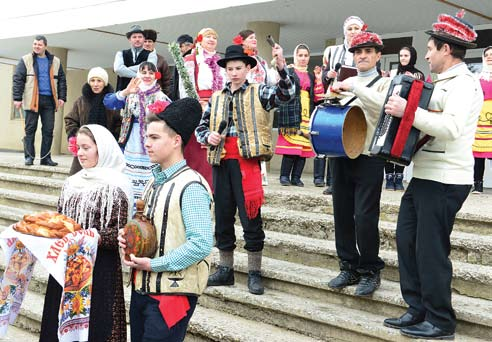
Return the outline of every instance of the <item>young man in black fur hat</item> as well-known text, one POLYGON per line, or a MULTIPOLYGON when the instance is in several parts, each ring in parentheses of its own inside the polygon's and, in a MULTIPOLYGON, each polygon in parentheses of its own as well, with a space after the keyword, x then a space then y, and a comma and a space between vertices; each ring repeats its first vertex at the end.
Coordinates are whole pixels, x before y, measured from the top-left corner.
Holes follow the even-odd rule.
POLYGON ((250 84, 246 79, 248 73, 257 63, 256 59, 247 55, 239 44, 227 47, 225 57, 216 63, 225 69, 229 80, 224 89, 213 94, 198 126, 195 133, 199 142, 209 147, 208 160, 213 167, 213 174, 215 209, 215 236, 220 255, 220 262, 216 272, 210 276, 208 282, 208 286, 234 285, 233 254, 236 244, 234 228, 236 210, 238 210, 244 233, 245 247, 248 254, 248 288, 252 294, 263 294, 264 290, 261 278, 261 261, 265 235, 262 227, 261 208, 264 198, 259 161, 272 159, 272 130, 269 111, 276 106, 278 101, 288 101, 295 93, 295 87, 292 78, 286 73, 282 47, 277 44, 272 49, 272 54, 276 59, 276 65, 281 78, 277 86, 270 87, 263 84, 250 84))
MULTIPOLYGON (((186 98, 172 103, 160 114, 149 116, 145 144, 151 161, 160 165, 153 170, 153 178, 148 182, 143 195, 145 203, 144 214, 156 228, 158 249, 153 258, 136 257, 131 253, 129 261, 124 260, 124 264, 132 268, 132 292, 130 308, 131 341, 159 341, 174 342, 183 341, 189 321, 194 311, 198 297, 206 287, 210 264, 206 259, 212 250, 213 242, 211 211, 212 195, 207 182, 201 175, 187 166, 183 156, 183 149, 201 118, 201 106, 196 99, 186 98)), ((126 248, 126 242, 123 230, 120 230, 118 240, 121 248, 126 248)))

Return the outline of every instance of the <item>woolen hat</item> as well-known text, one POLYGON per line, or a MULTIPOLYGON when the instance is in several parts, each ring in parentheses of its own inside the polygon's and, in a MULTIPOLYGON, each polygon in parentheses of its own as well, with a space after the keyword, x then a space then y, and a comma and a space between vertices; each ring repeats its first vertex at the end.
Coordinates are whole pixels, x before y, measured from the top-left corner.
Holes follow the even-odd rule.
POLYGON ((105 69, 104 69, 100 67, 93 67, 95 68, 91 68, 88 74, 87 79, 87 83, 89 83, 90 79, 93 78, 97 78, 101 79, 104 83, 105 86, 108 85, 108 74, 105 69))
POLYGON ((154 43, 157 39, 157 32, 155 30, 151 29, 145 29, 143 32, 144 38, 147 40, 152 40, 154 43))
POLYGON ((126 34, 127 39, 129 39, 133 33, 139 33, 144 34, 144 32, 140 25, 136 24, 135 24, 130 27, 130 32, 129 30, 126 34))
POLYGON ((217 64, 222 67, 225 68, 228 61, 237 60, 241 60, 248 64, 253 68, 255 67, 257 63, 256 59, 252 57, 247 55, 244 51, 243 47, 240 45, 231 45, 226 48, 225 57, 217 61, 217 64))
POLYGON ((193 44, 193 39, 190 35, 186 34, 183 34, 178 37, 176 41, 178 44, 179 45, 186 43, 190 43, 193 44))
POLYGON ((377 51, 382 51, 384 47, 381 39, 379 35, 373 32, 361 31, 353 37, 349 51, 353 53, 357 48, 370 47, 375 47, 377 51))
POLYGON ((467 48, 475 48, 477 45, 473 42, 477 39, 477 34, 472 25, 463 19, 465 12, 463 9, 454 16, 446 14, 440 14, 438 17, 438 21, 432 25, 432 30, 426 31, 426 33, 442 41, 467 48))
POLYGON ((178 134, 180 135, 183 141, 183 145, 187 144, 192 134, 193 134, 201 119, 202 113, 202 108, 198 100, 191 98, 183 98, 171 103, 160 113, 156 115, 162 120, 178 134))

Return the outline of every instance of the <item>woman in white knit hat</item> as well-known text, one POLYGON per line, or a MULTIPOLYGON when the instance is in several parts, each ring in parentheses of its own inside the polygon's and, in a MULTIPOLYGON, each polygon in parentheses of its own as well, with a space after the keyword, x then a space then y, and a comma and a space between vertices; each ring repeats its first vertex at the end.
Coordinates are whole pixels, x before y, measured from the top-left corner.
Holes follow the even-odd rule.
MULTIPOLYGON (((74 146, 73 141, 79 128, 84 125, 91 124, 97 124, 106 127, 116 139, 118 139, 121 125, 121 118, 119 111, 106 109, 103 103, 103 100, 106 94, 114 92, 113 88, 108 82, 108 74, 102 67, 94 67, 88 72, 87 82, 82 87, 82 95, 75 102, 70 112, 64 116, 66 134, 69 141, 69 147, 74 146)), ((74 158, 70 171, 70 176, 81 170, 81 166, 76 155, 76 150, 73 150, 74 158)))

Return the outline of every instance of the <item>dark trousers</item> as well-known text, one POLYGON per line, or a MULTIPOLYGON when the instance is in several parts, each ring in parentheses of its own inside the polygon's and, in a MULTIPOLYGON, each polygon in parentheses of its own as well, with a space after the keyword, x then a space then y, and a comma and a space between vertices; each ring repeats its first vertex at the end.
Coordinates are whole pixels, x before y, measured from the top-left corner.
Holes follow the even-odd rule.
POLYGON ((385 172, 386 174, 390 174, 403 173, 404 169, 404 166, 391 162, 387 161, 385 164, 385 172))
POLYGON ((331 163, 330 162, 331 158, 321 157, 316 156, 314 159, 313 176, 314 181, 318 180, 323 181, 325 181, 325 172, 326 174, 326 185, 331 185, 331 175, 332 173, 330 169, 331 167, 331 163), (326 166, 327 160, 328 162, 328 166, 326 166))
POLYGON ((415 315, 425 315, 425 319, 441 329, 451 333, 455 331, 456 323, 456 318, 451 301, 452 264, 449 258, 450 250, 450 236, 456 215, 470 192, 471 185, 451 185, 428 180, 412 178, 408 187, 401 200, 396 233, 401 290, 404 299, 409 306, 409 312, 415 315))
POLYGON ((197 302, 197 296, 188 296, 190 307, 185 317, 169 329, 159 309, 159 302, 147 295, 139 294, 132 289, 130 309, 130 316, 131 342, 179 342, 184 341, 189 321, 194 312, 197 302))
POLYGON ((474 158, 474 182, 478 182, 483 181, 483 179, 485 168, 485 158, 474 158))
POLYGON ((37 129, 39 116, 41 118, 42 130, 41 159, 43 159, 50 156, 51 145, 52 145, 55 116, 55 104, 52 96, 39 95, 39 105, 38 112, 34 112, 29 110, 25 110, 25 129, 24 148, 25 158, 30 157, 35 159, 35 150, 34 146, 35 138, 35 134, 37 129))
POLYGON ((305 164, 306 158, 296 155, 283 155, 281 165, 280 176, 289 178, 292 181, 300 181, 302 174, 305 164))
POLYGON ((234 227, 236 210, 238 210, 241 223, 242 224, 246 251, 255 252, 263 250, 264 241, 265 235, 262 227, 261 208, 258 214, 254 219, 249 219, 246 213, 244 197, 242 185, 242 177, 238 160, 234 159, 222 160, 220 166, 213 166, 214 199, 215 203, 215 236, 218 250, 231 251, 236 247, 235 242, 236 240, 234 227))
POLYGON ((380 243, 378 226, 380 210, 380 201, 383 177, 384 160, 377 158, 362 155, 355 159, 343 158, 331 158, 332 170, 333 209, 334 213, 336 247, 341 270, 356 270, 361 273, 374 273, 384 268, 384 262, 379 256, 379 247, 380 243))

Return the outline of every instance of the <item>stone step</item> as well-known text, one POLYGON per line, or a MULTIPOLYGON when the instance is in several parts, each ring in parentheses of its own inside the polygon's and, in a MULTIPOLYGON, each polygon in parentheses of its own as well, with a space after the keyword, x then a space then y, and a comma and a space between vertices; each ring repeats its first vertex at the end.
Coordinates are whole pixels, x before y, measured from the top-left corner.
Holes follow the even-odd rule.
POLYGON ((25 191, 0 188, 0 205, 12 207, 25 210, 27 214, 28 213, 39 212, 49 210, 56 210, 58 196, 53 195, 35 194, 25 191))
POLYGON ((19 327, 15 326, 10 326, 7 331, 6 335, 4 337, 0 338, 0 341, 17 342, 35 342, 39 341, 39 334, 37 333, 33 333, 29 331, 19 327))
POLYGON ((30 213, 24 209, 10 206, 0 205, 0 225, 5 227, 17 222, 22 219, 24 215, 30 213))
MULTIPOLYGON (((332 196, 322 195, 322 188, 304 187, 306 188, 292 187, 283 188, 279 186, 269 186, 265 188, 265 204, 262 208, 280 208, 283 210, 294 210, 304 212, 333 214, 332 196)), ((488 194, 481 196, 469 196, 462 208, 458 213, 455 221, 454 230, 459 230, 464 232, 488 235, 492 232, 492 214, 489 210, 484 210, 483 201, 491 198, 488 194)), ((380 220, 387 221, 396 222, 399 210, 401 193, 392 191, 383 191, 382 195, 380 220)))
MULTIPOLYGON (((259 342, 267 340, 273 342, 295 341, 302 342, 315 342, 320 340, 306 336, 271 325, 263 323, 254 322, 241 317, 212 309, 199 305, 191 319, 188 332, 185 341, 195 342, 202 341, 224 341, 259 342)), ((46 271, 40 264, 36 264, 34 268, 32 279, 29 285, 29 290, 23 302, 19 316, 13 326, 9 327, 9 331, 22 331, 33 336, 35 338, 25 341, 37 341, 40 330, 43 306, 48 276, 46 271)), ((131 291, 129 287, 124 287, 125 303, 127 311, 127 321, 130 302, 130 295, 131 291)), ((5 263, 3 253, 0 256, 0 269, 3 271, 5 263)), ((130 339, 128 332, 128 342, 130 339)))
MULTIPOLYGON (((300 236, 324 240, 335 240, 334 223, 333 215, 322 213, 302 212, 298 210, 279 209, 270 207, 262 207, 262 217, 265 229, 272 232, 287 233, 294 235, 295 237, 300 236)), ((454 230, 451 236, 451 258, 457 261, 492 266, 492 235, 484 235, 472 233, 466 233, 458 230, 454 230)), ((381 242, 381 248, 395 250, 396 248, 396 223, 388 221, 380 221, 379 226, 381 242)))
MULTIPOLYGON (((249 293, 246 286, 241 283, 234 286, 212 287, 207 288, 206 295, 201 298, 201 302, 204 306, 222 311, 235 313, 249 320, 253 320, 281 327, 287 329, 293 329, 297 332, 327 341, 410 341, 410 339, 403 337, 398 330, 384 327, 382 323, 385 317, 379 314, 350 309, 343 305, 331 304, 312 300, 275 290, 269 290, 262 296, 253 295, 249 293)), ((479 339, 464 335, 457 334, 455 341, 486 341, 483 339, 479 339)))
MULTIPOLYGON (((264 207, 262 211, 265 229, 316 238, 334 240, 334 224, 333 215, 320 213, 302 212, 297 210, 279 210, 278 208, 264 207)), ((15 209, 23 209, 21 218, 23 214, 48 210, 56 210, 58 195, 32 194, 28 191, 0 189, 0 206, 15 208, 11 211, 7 207, 0 211, 0 219, 7 223, 13 223, 9 220, 13 212, 22 212, 15 209), (7 213, 9 217, 2 217, 1 213, 7 213)), ((451 236, 452 250, 451 256, 453 260, 492 266, 492 237, 462 232, 455 230, 451 236)), ((381 243, 381 248, 395 249, 395 222, 380 221, 381 243)))
MULTIPOLYGON (((323 240, 276 232, 266 231, 266 236, 263 254, 268 257, 275 259, 287 261, 303 265, 316 267, 324 269, 338 270, 339 268, 335 244, 333 240, 323 240)), ((467 263, 453 260, 453 281, 452 285, 453 289, 462 294, 474 297, 492 300, 492 266, 487 266, 467 263)), ((382 277, 394 281, 398 281, 399 279, 397 254, 395 250, 380 250, 380 257, 386 262, 386 267, 382 273, 382 277)), ((244 241, 242 235, 242 228, 236 227, 237 245, 244 248, 244 241)))
MULTIPOLYGON (((283 342, 287 341, 298 342, 313 342, 322 340, 304 335, 255 320, 251 320, 229 313, 209 308, 200 304, 192 317, 188 331, 188 335, 194 335, 205 336, 212 341, 229 342, 227 341, 262 342, 266 341, 273 342, 283 342)), ((203 295, 198 301, 207 301, 203 295)))
MULTIPOLYGON (((410 341, 400 336, 398 331, 384 327, 381 322, 388 315, 348 308, 345 303, 334 304, 325 300, 311 299, 273 289, 267 289, 264 296, 256 296, 249 294, 244 284, 237 284, 231 287, 209 287, 201 298, 190 324, 186 341, 297 341, 301 342, 325 340, 336 341, 410 341)), ((21 307, 20 313, 14 325, 35 334, 39 334, 44 298, 43 294, 30 288, 21 307)), ((46 282, 47 275, 41 269, 33 275, 33 282, 46 282)), ((456 341, 486 341, 460 333, 456 337, 456 341)), ((126 306, 129 306, 129 288, 125 287, 126 306)))
POLYGON ((19 163, 0 162, 0 173, 10 173, 18 175, 36 176, 38 177, 60 179, 64 180, 68 176, 69 172, 69 168, 57 166, 57 167, 42 166, 40 165, 24 166, 23 161, 19 163))
MULTIPOLYGON (((359 297, 354 295, 355 286, 350 286, 341 290, 332 290, 327 286, 327 282, 338 274, 338 270, 332 270, 316 267, 312 267, 280 260, 263 257, 262 272, 267 295, 272 290, 280 291, 318 303, 335 304, 354 310, 359 310, 361 315, 365 312, 390 317, 396 317, 401 315, 407 307, 401 296, 399 283, 383 279, 380 288, 370 297, 359 297)), ((457 331, 461 334, 479 338, 486 338, 492 335, 492 301, 453 293, 453 305, 456 312, 458 323, 457 331)), ((236 283, 246 284, 247 278, 247 257, 245 253, 236 252, 234 256, 236 283)), ((218 261, 218 254, 215 250, 213 257, 213 264, 216 265, 218 261)))
POLYGON ((10 173, 6 173, 0 172, 0 188, 7 189, 16 190, 20 190, 33 193, 34 194, 59 195, 64 182, 64 180, 60 179, 43 178, 43 177, 25 175, 21 175, 10 173))

